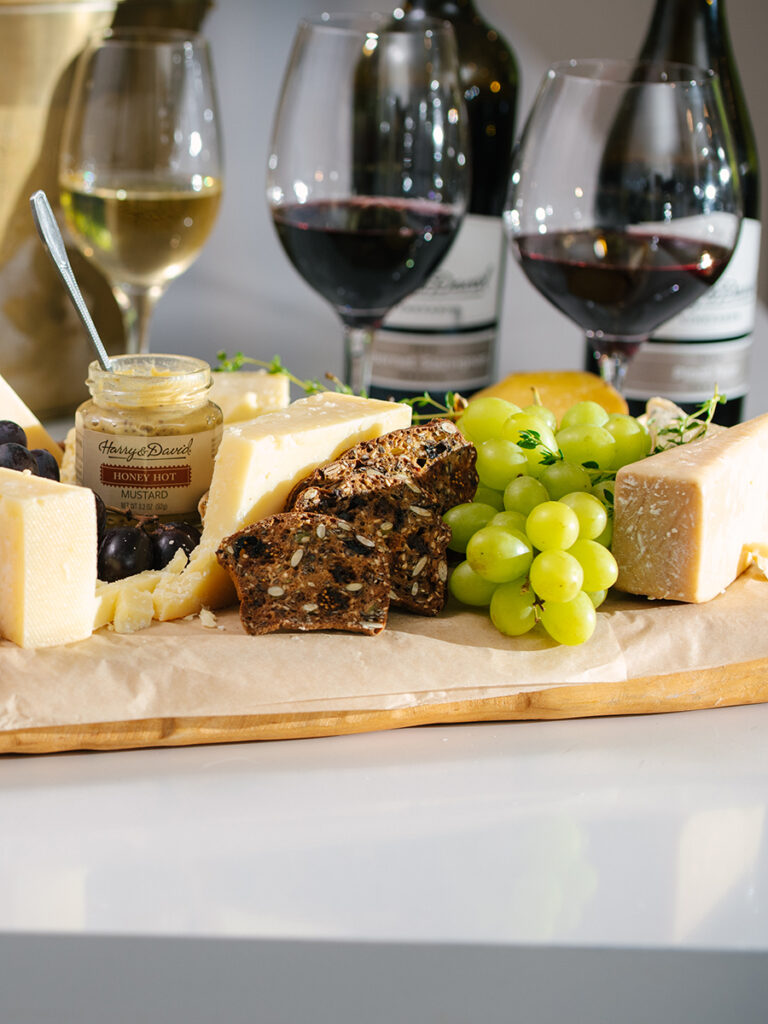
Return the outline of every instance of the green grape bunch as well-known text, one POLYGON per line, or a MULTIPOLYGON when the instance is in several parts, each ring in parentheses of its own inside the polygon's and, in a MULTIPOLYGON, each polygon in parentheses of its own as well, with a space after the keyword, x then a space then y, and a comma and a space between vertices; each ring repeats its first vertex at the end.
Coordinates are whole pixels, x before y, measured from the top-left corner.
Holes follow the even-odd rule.
POLYGON ((456 424, 476 448, 479 485, 473 501, 450 508, 443 518, 452 530, 451 549, 464 557, 451 573, 449 587, 454 597, 465 605, 488 609, 493 625, 506 636, 521 636, 538 626, 557 643, 573 646, 587 641, 595 630, 598 609, 618 577, 618 567, 611 552, 614 479, 619 468, 651 454, 651 436, 642 421, 625 414, 609 413, 594 401, 577 402, 566 411, 559 423, 552 411, 537 403, 523 409, 503 399, 489 396, 470 400, 456 424))

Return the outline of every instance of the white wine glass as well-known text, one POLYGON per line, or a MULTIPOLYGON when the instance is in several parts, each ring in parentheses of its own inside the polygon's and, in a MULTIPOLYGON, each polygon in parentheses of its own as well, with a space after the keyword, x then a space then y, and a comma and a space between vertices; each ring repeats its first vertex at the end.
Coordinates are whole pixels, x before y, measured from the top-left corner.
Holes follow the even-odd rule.
POLYGON ((718 79, 712 71, 674 63, 615 60, 570 60, 553 65, 545 76, 517 146, 505 220, 519 263, 532 284, 554 305, 584 329, 597 358, 602 376, 621 391, 629 360, 652 331, 700 297, 718 279, 732 255, 741 224, 742 206, 735 152, 727 124, 718 79))
POLYGON ((335 308, 343 324, 345 343, 344 381, 356 392, 369 390, 373 333, 391 308, 425 282, 448 250, 466 209, 469 181, 466 153, 466 115, 461 92, 455 35, 449 23, 427 18, 405 25, 382 15, 327 15, 299 22, 275 118, 267 174, 267 198, 278 237, 294 266, 309 284, 335 308))
POLYGON ((124 316, 126 352, 135 353, 149 351, 149 323, 153 308, 171 281, 184 272, 199 254, 215 222, 221 198, 223 165, 215 89, 207 42, 197 33, 168 29, 120 27, 92 39, 78 59, 66 113, 59 164, 60 199, 69 233, 81 252, 105 273, 124 316))

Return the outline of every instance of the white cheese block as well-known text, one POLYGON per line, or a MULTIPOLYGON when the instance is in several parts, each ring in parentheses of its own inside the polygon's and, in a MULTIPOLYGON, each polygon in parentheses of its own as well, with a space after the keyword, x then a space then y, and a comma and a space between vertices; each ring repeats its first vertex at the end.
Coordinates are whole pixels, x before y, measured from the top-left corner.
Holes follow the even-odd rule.
POLYGON ((95 502, 91 491, 0 467, 0 635, 23 647, 41 647, 78 641, 91 635, 94 620, 97 540, 95 502))
POLYGON ((0 374, 0 419, 13 421, 25 430, 29 449, 44 449, 50 452, 60 465, 62 458, 62 449, 45 429, 38 419, 4 378, 0 374))
POLYGON ((298 400, 282 412, 269 413, 249 422, 226 427, 215 461, 201 541, 181 575, 161 580, 154 592, 155 616, 160 619, 179 618, 199 611, 201 607, 218 608, 234 602, 235 594, 229 575, 218 564, 214 553, 223 538, 258 520, 282 510, 286 499, 293 486, 316 468, 329 462, 355 444, 410 425, 412 409, 405 405, 328 392, 298 400))
POLYGON ((286 408, 289 403, 289 378, 284 373, 272 374, 262 370, 255 371, 214 372, 208 397, 221 408, 225 423, 230 423, 248 420, 260 415, 286 408))
POLYGON ((612 550, 619 567, 617 589, 644 596, 698 603, 707 601, 723 591, 752 561, 750 549, 768 541, 768 469, 765 462, 768 449, 768 414, 687 445, 673 448, 622 468, 616 478, 612 550))

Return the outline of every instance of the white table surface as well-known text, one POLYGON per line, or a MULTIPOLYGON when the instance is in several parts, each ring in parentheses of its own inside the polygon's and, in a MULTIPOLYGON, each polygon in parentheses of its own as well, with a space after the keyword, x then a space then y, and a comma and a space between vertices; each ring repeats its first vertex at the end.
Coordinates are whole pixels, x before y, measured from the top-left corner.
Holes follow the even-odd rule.
POLYGON ((110 753, 0 758, 0 1019, 3 1024, 146 1021, 305 1022, 582 1022, 764 1022, 768 1013, 768 705, 660 715, 552 722, 441 726, 336 738, 110 753))

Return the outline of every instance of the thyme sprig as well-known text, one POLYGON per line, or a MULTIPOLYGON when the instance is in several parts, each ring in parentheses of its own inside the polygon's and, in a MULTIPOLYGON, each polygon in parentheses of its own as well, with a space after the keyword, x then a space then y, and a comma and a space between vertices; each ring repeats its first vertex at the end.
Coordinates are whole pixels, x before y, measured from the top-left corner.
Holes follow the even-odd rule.
MULTIPOLYGON (((218 351, 217 356, 217 363, 213 368, 214 372, 236 372, 246 366, 253 366, 264 369, 270 374, 280 374, 285 376, 308 396, 332 389, 340 393, 355 394, 352 388, 344 383, 334 374, 326 373, 323 379, 301 379, 286 368, 279 356, 275 355, 269 362, 244 355, 240 350, 230 357, 223 351, 218 351)), ((441 401, 426 391, 421 394, 401 400, 403 404, 410 405, 414 411, 413 422, 427 421, 438 416, 451 419, 458 419, 468 404, 467 399, 457 392, 447 391, 441 401)), ((365 398, 366 392, 360 391, 360 396, 365 398)))
POLYGON ((655 446, 651 454, 655 454, 671 447, 683 445, 695 440, 705 435, 713 419, 718 405, 726 403, 726 396, 721 395, 716 385, 714 394, 711 398, 703 402, 690 414, 681 416, 658 430, 655 446))
POLYGON ((401 400, 403 404, 410 405, 414 411, 413 420, 417 422, 429 420, 438 416, 454 420, 459 418, 468 405, 468 400, 459 393, 451 391, 445 393, 441 401, 425 390, 422 394, 401 400))
POLYGON ((269 361, 259 360, 245 355, 241 352, 237 352, 234 356, 230 357, 223 351, 218 351, 217 356, 217 365, 213 368, 214 372, 235 372, 247 365, 265 369, 269 374, 283 375, 300 388, 308 395, 315 394, 329 390, 328 384, 332 384, 334 390, 340 393, 353 394, 352 389, 341 381, 338 377, 330 373, 325 374, 324 379, 325 383, 319 379, 302 379, 298 377, 285 367, 277 354, 269 361))

